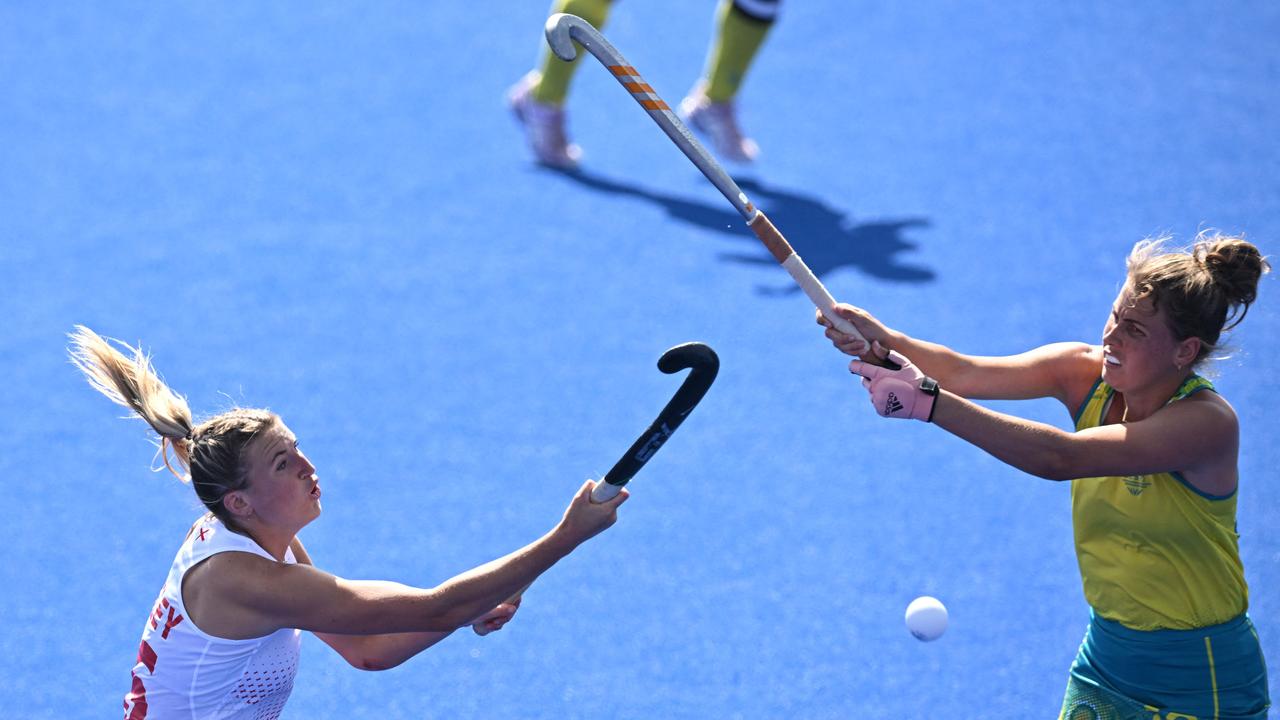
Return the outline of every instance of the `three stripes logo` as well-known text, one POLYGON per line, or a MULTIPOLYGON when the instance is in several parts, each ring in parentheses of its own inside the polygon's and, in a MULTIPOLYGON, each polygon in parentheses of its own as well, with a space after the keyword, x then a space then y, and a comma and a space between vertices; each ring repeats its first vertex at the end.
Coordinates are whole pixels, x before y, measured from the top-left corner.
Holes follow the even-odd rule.
POLYGON ((1152 483, 1143 476, 1134 476, 1128 476, 1124 478, 1124 483, 1129 493, 1134 496, 1140 495, 1152 483))
POLYGON ((887 417, 904 409, 904 406, 894 392, 889 392, 887 395, 883 415, 887 417))

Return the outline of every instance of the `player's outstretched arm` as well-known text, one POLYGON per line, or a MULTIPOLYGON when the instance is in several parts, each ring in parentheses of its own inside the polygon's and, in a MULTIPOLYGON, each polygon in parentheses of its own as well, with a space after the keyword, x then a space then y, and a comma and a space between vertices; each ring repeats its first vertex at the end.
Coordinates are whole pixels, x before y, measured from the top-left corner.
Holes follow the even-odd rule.
POLYGON ((886 326, 865 310, 844 303, 836 305, 836 312, 849 321, 866 337, 866 342, 840 332, 818 311, 816 318, 835 347, 848 355, 865 357, 868 349, 866 343, 877 343, 882 347, 877 354, 882 357, 891 349, 907 357, 924 373, 949 391, 962 397, 982 399, 1021 399, 1055 397, 1072 410, 1079 401, 1077 394, 1090 386, 1101 369, 1101 348, 1078 342, 1054 343, 1011 356, 982 356, 960 353, 946 346, 916 338, 886 326))
POLYGON ((1235 461, 1238 449, 1238 420, 1227 402, 1210 393, 1160 408, 1148 417, 1069 432, 1049 425, 995 412, 939 387, 906 357, 895 351, 888 354, 896 369, 853 360, 849 370, 859 376, 877 413, 888 418, 906 418, 932 422, 1020 470, 1051 480, 1137 475, 1178 470, 1196 488, 1218 496, 1233 492, 1236 481, 1235 461))
POLYGON ((199 614, 197 621, 206 632, 233 639, 260 637, 281 628, 298 628, 319 633, 366 636, 393 633, 447 633, 474 622, 494 610, 586 540, 615 523, 617 508, 628 496, 625 492, 605 503, 592 503, 589 494, 595 483, 588 481, 580 488, 559 524, 542 538, 506 556, 459 575, 434 588, 424 589, 391 582, 346 580, 304 564, 285 565, 249 553, 222 553, 207 560, 189 573, 187 583, 194 601, 187 604, 199 614))
MULTIPOLYGON (((390 669, 397 666, 452 634, 451 632, 436 631, 366 635, 354 635, 317 632, 316 636, 328 645, 355 668, 373 671, 390 669)), ((521 602, 517 597, 501 604, 476 620, 473 626, 477 628, 477 634, 486 634, 498 630, 512 619, 521 602)), ((315 565, 300 539, 294 538, 291 548, 298 563, 306 565, 315 565)))
MULTIPOLYGON (((372 635, 350 635, 318 632, 313 633, 332 648, 351 665, 358 669, 372 671, 387 670, 396 667, 448 637, 453 632, 423 632, 388 633, 372 635)), ((498 631, 513 618, 521 602, 517 599, 511 602, 504 602, 474 621, 473 627, 477 628, 477 634, 487 634, 498 631)))
POLYGON ((1234 487, 1234 462, 1238 446, 1238 421, 1227 403, 1210 398, 1172 404, 1141 420, 1068 432, 1052 426, 992 411, 944 391, 938 397, 932 422, 1021 470, 1047 479, 1062 480, 1091 477, 1139 475, 1176 470, 1185 474, 1189 482, 1207 492, 1224 495, 1234 487))

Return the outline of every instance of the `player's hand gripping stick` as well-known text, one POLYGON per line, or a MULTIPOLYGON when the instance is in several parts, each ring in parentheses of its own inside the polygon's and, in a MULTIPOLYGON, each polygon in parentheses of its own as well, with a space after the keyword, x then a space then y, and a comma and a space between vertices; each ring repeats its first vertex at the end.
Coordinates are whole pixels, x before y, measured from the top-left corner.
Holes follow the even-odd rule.
MULTIPOLYGON (((925 375, 905 357, 891 350, 886 356, 897 368, 876 366, 856 359, 849 364, 850 372, 862 377, 862 384, 869 394, 872 405, 881 416, 889 418, 907 418, 930 422, 940 390, 937 382, 925 375)), ((884 352, 883 348, 877 341, 872 352, 884 352)))
POLYGON ((603 502, 617 495, 621 489, 663 445, 691 412, 709 389, 718 372, 719 362, 717 355, 709 346, 695 341, 669 348, 658 360, 657 366, 663 373, 672 374, 688 367, 690 372, 674 395, 652 423, 596 485, 591 494, 592 502, 603 502))
MULTIPOLYGON (((599 60, 615 77, 665 133, 741 214, 748 226, 805 293, 839 331, 860 339, 864 339, 855 326, 834 311, 836 301, 763 212, 757 209, 722 167, 694 137, 679 118, 614 47, 589 23, 578 16, 560 13, 551 16, 546 22, 545 33, 552 51, 562 60, 572 61, 576 56, 575 40, 599 60)), ((864 359, 875 363, 878 359, 868 351, 864 359)))

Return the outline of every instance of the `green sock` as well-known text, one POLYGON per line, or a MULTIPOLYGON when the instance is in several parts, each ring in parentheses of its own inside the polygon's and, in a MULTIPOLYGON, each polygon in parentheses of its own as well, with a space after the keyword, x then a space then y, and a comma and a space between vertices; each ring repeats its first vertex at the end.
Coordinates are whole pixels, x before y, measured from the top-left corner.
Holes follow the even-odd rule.
MULTIPOLYGON (((565 62, 554 55, 544 43, 542 60, 539 66, 540 80, 532 92, 532 96, 536 101, 559 106, 566 100, 570 83, 580 60, 585 52, 581 46, 574 43, 579 55, 571 62, 565 62)), ((607 18, 611 0, 557 0, 553 3, 551 14, 566 13, 581 17, 598 29, 602 27, 607 18)))
POLYGON ((761 46, 772 24, 749 17, 734 7, 732 0, 722 0, 717 12, 716 23, 716 35, 708 59, 705 75, 707 97, 714 102, 722 102, 730 100, 735 96, 758 50, 761 46))

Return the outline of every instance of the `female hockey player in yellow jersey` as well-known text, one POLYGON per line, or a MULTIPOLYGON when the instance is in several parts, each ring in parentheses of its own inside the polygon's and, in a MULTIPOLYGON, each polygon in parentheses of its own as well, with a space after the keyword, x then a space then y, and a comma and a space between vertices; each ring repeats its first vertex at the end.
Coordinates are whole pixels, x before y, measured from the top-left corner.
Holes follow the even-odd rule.
MULTIPOLYGON (((1270 267, 1256 247, 1240 238, 1202 235, 1188 251, 1169 251, 1161 241, 1140 241, 1128 256, 1126 280, 1112 307, 1099 344, 1055 343, 1009 357, 971 356, 891 330, 863 310, 841 305, 839 312, 856 325, 879 356, 889 355, 902 369, 893 370, 856 360, 851 363, 881 416, 927 420, 1024 471, 1047 479, 1071 481, 1075 545, 1091 622, 1071 670, 1061 720, 1265 719, 1269 703, 1266 671, 1258 636, 1246 612, 1249 598, 1236 535, 1239 426, 1234 410, 1196 370, 1218 349, 1220 333, 1240 323, 1256 296, 1259 279, 1270 267), (1075 433, 989 410, 967 399, 1022 399, 1056 397, 1074 416, 1075 433)), ((836 330, 819 314, 828 338, 845 354, 866 354, 866 344, 836 330)))

